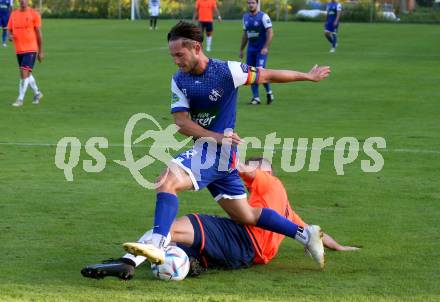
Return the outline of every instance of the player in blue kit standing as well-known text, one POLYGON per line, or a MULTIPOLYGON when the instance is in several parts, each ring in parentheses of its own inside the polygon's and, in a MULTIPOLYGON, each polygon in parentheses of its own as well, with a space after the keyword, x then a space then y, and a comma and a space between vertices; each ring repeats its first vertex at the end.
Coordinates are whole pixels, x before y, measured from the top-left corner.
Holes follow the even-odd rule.
POLYGON ((0 25, 2 29, 2 46, 5 47, 7 46, 6 42, 7 40, 7 31, 8 33, 7 26, 9 18, 9 17, 13 7, 13 0, 0 0, 0 25))
POLYGON ((327 14, 324 32, 325 36, 330 43, 331 47, 330 52, 333 53, 336 51, 337 43, 337 33, 342 10, 342 5, 336 1, 338 0, 332 0, 327 6, 326 10, 327 14))
MULTIPOLYGON (((267 62, 268 52, 273 36, 272 23, 270 17, 266 14, 258 10, 258 0, 248 0, 247 3, 249 12, 245 13, 243 17, 243 31, 239 57, 243 59, 243 51, 248 43, 246 59, 246 63, 248 66, 252 66, 265 68, 267 62)), ((259 84, 252 84, 251 88, 253 97, 249 104, 256 105, 260 104, 259 91, 259 84)), ((267 95, 267 103, 268 105, 272 103, 274 99, 269 83, 265 83, 264 85, 267 95)))
POLYGON ((307 73, 285 70, 274 70, 258 69, 239 62, 223 61, 209 58, 204 54, 202 46, 203 36, 200 28, 194 24, 181 21, 171 29, 167 36, 170 54, 179 70, 172 78, 171 83, 172 97, 171 112, 181 134, 192 137, 196 140, 193 148, 178 155, 168 166, 158 180, 153 232, 151 240, 144 244, 125 244, 124 248, 131 253, 145 255, 151 263, 163 264, 165 260, 166 239, 178 211, 178 193, 183 191, 198 190, 207 187, 213 197, 229 216, 238 223, 252 225, 293 238, 303 244, 320 266, 324 267, 324 252, 321 229, 317 226, 300 227, 272 209, 251 207, 247 201, 245 189, 237 170, 237 147, 242 141, 234 130, 235 126, 238 86, 260 83, 284 83, 298 81, 321 81, 330 74, 329 66, 321 67, 315 66, 307 73))

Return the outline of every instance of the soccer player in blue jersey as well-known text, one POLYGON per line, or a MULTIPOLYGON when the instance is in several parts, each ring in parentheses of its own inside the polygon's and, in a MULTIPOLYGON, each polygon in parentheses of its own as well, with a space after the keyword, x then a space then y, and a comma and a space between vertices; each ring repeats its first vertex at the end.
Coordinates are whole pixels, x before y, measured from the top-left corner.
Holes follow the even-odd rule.
POLYGON ((330 52, 333 53, 336 51, 337 43, 337 33, 342 10, 342 5, 336 1, 338 0, 333 0, 327 4, 327 9, 326 7, 327 14, 324 33, 326 38, 330 42, 331 46, 330 52))
MULTIPOLYGON (((245 13, 243 17, 243 31, 239 57, 243 59, 243 51, 248 43, 246 59, 246 63, 248 66, 252 66, 265 68, 267 62, 268 52, 273 36, 272 23, 270 17, 266 14, 258 10, 258 0, 248 0, 247 3, 249 12, 245 13)), ((250 104, 255 105, 260 104, 259 91, 259 85, 257 84, 252 84, 251 88, 253 97, 250 104)), ((269 83, 263 83, 267 94, 267 104, 271 104, 274 99, 269 83)))
POLYGON ((197 139, 193 148, 180 154, 170 163, 158 181, 152 241, 144 245, 146 257, 153 263, 164 263, 166 238, 178 210, 178 192, 190 190, 198 190, 207 187, 213 197, 232 219, 239 223, 252 225, 296 239, 306 247, 320 266, 324 267, 324 250, 322 242, 322 232, 318 225, 301 228, 271 209, 251 207, 247 201, 246 192, 236 168, 237 162, 237 144, 243 143, 238 134, 234 132, 236 113, 238 86, 259 83, 284 83, 298 81, 321 81, 329 75, 331 68, 314 66, 308 73, 285 70, 258 69, 239 62, 223 61, 209 58, 204 54, 202 46, 203 36, 200 28, 194 24, 181 21, 171 29, 168 35, 169 50, 174 62, 180 68, 171 79, 172 98, 171 111, 176 125, 180 128, 179 133, 197 139))
POLYGON ((0 25, 2 29, 2 46, 5 47, 7 46, 6 42, 7 40, 7 32, 8 34, 7 26, 10 14, 12 10, 13 4, 13 0, 0 0, 0 25))

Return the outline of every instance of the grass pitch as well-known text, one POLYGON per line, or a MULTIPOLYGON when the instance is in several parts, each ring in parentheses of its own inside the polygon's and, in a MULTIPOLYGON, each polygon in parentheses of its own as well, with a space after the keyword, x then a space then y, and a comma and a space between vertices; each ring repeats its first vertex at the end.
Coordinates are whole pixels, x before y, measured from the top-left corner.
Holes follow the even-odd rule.
MULTIPOLYGON (((338 53, 328 54, 329 46, 323 36, 321 23, 274 23, 275 36, 268 63, 269 68, 285 68, 307 71, 314 63, 331 65, 333 72, 328 80, 320 84, 304 83, 272 86, 277 100, 272 106, 249 107, 250 88, 240 88, 237 130, 241 136, 256 136, 260 138, 273 131, 280 137, 304 138, 353 136, 361 141, 372 136, 385 137, 388 149, 381 151, 386 164, 380 173, 363 173, 360 167, 361 154, 355 162, 345 167, 345 176, 337 176, 333 164, 333 151, 323 151, 320 171, 314 172, 285 173, 279 169, 280 153, 276 152, 274 162, 280 178, 286 185, 293 205, 306 221, 320 225, 342 243, 363 245, 359 253, 328 253, 328 266, 324 272, 319 271, 310 260, 304 257, 300 246, 291 240, 285 240, 277 257, 269 265, 234 271, 211 271, 197 279, 188 279, 182 282, 160 282, 151 278, 147 267, 139 268, 133 281, 125 282, 110 278, 98 281, 83 278, 78 271, 85 265, 122 254, 121 243, 134 240, 151 227, 155 192, 139 187, 127 170, 112 161, 124 159, 122 144, 125 124, 133 113, 144 112, 153 115, 164 127, 172 121, 169 113, 170 79, 175 68, 168 54, 165 40, 166 32, 174 22, 160 20, 158 32, 149 31, 145 22, 93 20, 44 20, 46 62, 36 65, 35 76, 45 96, 40 106, 30 105, 30 90, 22 108, 13 108, 10 104, 15 100, 18 86, 16 61, 12 48, 0 49, 1 86, 0 119, 0 273, 0 301, 144 301, 268 301, 366 301, 439 300, 439 245, 440 194, 439 57, 438 27, 425 25, 341 24, 338 53), (83 172, 82 161, 91 158, 82 151, 79 165, 73 170, 74 182, 67 182, 54 162, 55 144, 64 136, 77 136, 83 145, 91 136, 107 137, 111 147, 102 150, 107 159, 105 171, 95 174, 83 172)), ((237 60, 241 32, 240 21, 228 22, 216 26, 212 56, 237 60)), ((206 191, 181 194, 179 215, 197 212, 224 215, 206 191)), ((154 164, 143 173, 153 180, 163 167, 154 164)), ((149 149, 137 148, 136 156, 144 155, 149 149)))

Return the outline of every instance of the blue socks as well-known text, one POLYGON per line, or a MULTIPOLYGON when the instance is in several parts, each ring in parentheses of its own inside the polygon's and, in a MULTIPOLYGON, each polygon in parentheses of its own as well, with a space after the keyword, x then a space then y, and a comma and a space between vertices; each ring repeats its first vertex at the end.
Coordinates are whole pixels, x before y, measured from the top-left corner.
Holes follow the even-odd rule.
POLYGON ((258 91, 259 89, 258 84, 253 84, 251 85, 251 89, 253 97, 254 98, 259 98, 259 91, 258 91))
POLYGON ((333 49, 334 48, 336 48, 337 40, 337 36, 336 34, 332 34, 332 41, 331 41, 333 49))
POLYGON ((163 235, 161 236, 167 237, 174 219, 176 217, 178 210, 178 199, 176 195, 163 192, 159 192, 161 193, 157 193, 157 198, 155 212, 153 233, 163 235))
POLYGON ((7 37, 7 33, 8 32, 4 31, 2 33, 2 44, 5 44, 6 42, 7 37))
POLYGON ((257 227, 284 235, 293 238, 295 238, 298 230, 298 226, 286 218, 282 216, 275 211, 267 208, 263 208, 261 215, 256 225, 257 227))

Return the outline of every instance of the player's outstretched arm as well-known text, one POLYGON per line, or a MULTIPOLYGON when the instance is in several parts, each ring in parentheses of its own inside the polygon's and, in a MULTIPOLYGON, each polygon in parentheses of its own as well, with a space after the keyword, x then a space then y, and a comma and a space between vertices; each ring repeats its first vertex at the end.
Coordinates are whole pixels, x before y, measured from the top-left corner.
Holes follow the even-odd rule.
POLYGON ((325 247, 338 251, 355 251, 360 249, 360 248, 352 246, 345 246, 341 245, 329 235, 325 233, 324 232, 323 242, 325 246, 325 247))
POLYGON ((280 70, 260 69, 260 75, 258 81, 259 84, 264 83, 285 83, 299 81, 309 81, 318 82, 325 79, 329 76, 330 72, 330 66, 321 66, 315 65, 309 72, 305 73, 296 71, 286 70, 280 70))

